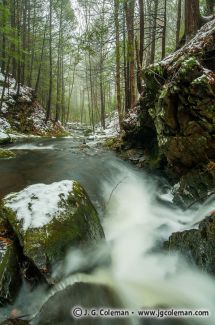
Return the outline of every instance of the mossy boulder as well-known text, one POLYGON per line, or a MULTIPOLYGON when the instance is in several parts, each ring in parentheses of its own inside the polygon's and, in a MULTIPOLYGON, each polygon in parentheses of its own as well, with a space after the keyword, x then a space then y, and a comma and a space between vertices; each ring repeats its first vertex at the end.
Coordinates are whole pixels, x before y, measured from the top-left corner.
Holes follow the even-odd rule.
POLYGON ((39 184, 31 186, 18 193, 12 194, 8 196, 4 199, 4 203, 8 210, 8 220, 12 228, 18 239, 24 255, 45 275, 51 273, 52 266, 63 259, 70 248, 78 247, 95 243, 105 237, 96 211, 89 199, 85 191, 79 183, 71 181, 64 181, 49 185, 39 184))
POLYGON ((13 152, 9 150, 1 149, 0 147, 0 159, 6 159, 15 158, 16 156, 17 155, 13 152))
POLYGON ((182 232, 173 233, 169 239, 164 245, 167 250, 172 251, 178 251, 184 255, 188 260, 190 262, 198 266, 201 270, 206 271, 214 275, 215 275, 215 216, 214 214, 202 221, 199 225, 198 229, 193 229, 182 232))
POLYGON ((21 285, 21 278, 19 270, 18 259, 18 253, 16 248, 12 241, 6 238, 0 237, 0 306, 11 303, 13 302, 16 296, 21 285))

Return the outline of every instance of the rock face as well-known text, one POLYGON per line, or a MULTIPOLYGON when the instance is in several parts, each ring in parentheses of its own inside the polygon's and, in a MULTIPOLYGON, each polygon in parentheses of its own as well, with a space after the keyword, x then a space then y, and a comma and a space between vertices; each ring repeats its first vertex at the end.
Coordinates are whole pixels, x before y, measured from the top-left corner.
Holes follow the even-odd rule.
POLYGON ((215 215, 208 217, 199 224, 199 228, 177 233, 172 234, 168 241, 165 244, 165 248, 169 250, 169 251, 176 250, 180 252, 191 262, 197 265, 201 270, 206 271, 215 275, 215 215))
POLYGON ((54 183, 50 185, 39 184, 31 186, 20 192, 7 196, 4 200, 5 206, 11 210, 8 214, 8 220, 13 230, 16 235, 23 250, 23 254, 44 274, 49 273, 53 264, 59 262, 66 254, 69 248, 96 242, 102 239, 104 235, 97 213, 90 201, 86 193, 79 183, 70 181, 63 181, 58 183, 54 183))
POLYGON ((73 307, 77 306, 81 306, 84 308, 93 309, 97 309, 103 307, 108 308, 123 308, 122 305, 116 295, 112 290, 105 286, 93 284, 83 283, 77 283, 67 287, 64 290, 60 291, 50 298, 44 306, 39 314, 33 322, 34 325, 65 325, 86 324, 91 325, 98 324, 109 324, 124 325, 129 323, 126 319, 116 319, 112 318, 111 320, 98 318, 76 319, 72 317, 72 311, 73 307))
POLYGON ((13 302, 20 287, 21 283, 21 277, 19 269, 18 260, 18 254, 17 250, 12 241, 0 238, 0 306, 13 302))
MULTIPOLYGON (((136 108, 137 112, 137 118, 133 120, 129 117, 124 121, 125 141, 135 143, 142 146, 151 157, 164 157, 167 163, 168 168, 178 179, 185 177, 182 181, 183 184, 187 178, 190 180, 190 188, 193 183, 203 190, 196 194, 200 196, 208 193, 206 192, 215 186, 215 169, 213 165, 215 157, 215 58, 214 54, 215 34, 215 19, 203 26, 193 40, 158 64, 146 68, 143 73, 145 86, 142 96, 136 108), (201 175, 206 174, 211 180, 209 185, 203 176, 199 182, 198 173, 193 173, 197 168, 201 175)), ((181 195, 186 195, 185 187, 179 182, 179 191, 181 195)))

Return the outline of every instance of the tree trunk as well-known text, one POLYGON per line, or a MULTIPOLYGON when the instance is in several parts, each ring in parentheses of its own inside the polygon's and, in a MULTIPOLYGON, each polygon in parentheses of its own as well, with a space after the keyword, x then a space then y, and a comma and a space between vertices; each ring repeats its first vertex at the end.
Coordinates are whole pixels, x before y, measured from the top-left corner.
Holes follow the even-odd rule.
POLYGON ((178 48, 180 40, 180 36, 181 24, 182 8, 182 0, 178 0, 177 18, 176 33, 176 48, 178 48))
POLYGON ((155 56, 156 40, 156 36, 157 22, 158 6, 158 0, 154 0, 154 7, 153 22, 152 39, 151 50, 151 54, 150 63, 153 64, 154 64, 155 60, 155 56))
POLYGON ((137 39, 135 40, 136 48, 137 66, 137 88, 140 95, 142 92, 142 74, 143 62, 144 44, 145 32, 144 27, 145 29, 144 16, 144 4, 143 0, 139 0, 139 14, 140 18, 139 27, 140 30, 139 35, 139 45, 137 39))
POLYGON ((134 106, 136 97, 135 94, 136 89, 135 88, 135 54, 134 33, 134 18, 135 0, 127 0, 125 3, 125 7, 126 21, 128 38, 127 51, 127 59, 129 71, 128 77, 129 75, 129 100, 128 105, 129 105, 128 109, 129 109, 134 106))
POLYGON ((164 3, 164 23, 162 35, 162 60, 165 57, 166 53, 166 37, 167 21, 167 0, 165 0, 164 3))
POLYGON ((115 24, 116 42, 116 92, 117 104, 117 108, 119 119, 119 123, 121 126, 122 116, 121 97, 121 82, 120 63, 120 44, 119 17, 119 0, 114 0, 114 8, 115 24))
POLYGON ((49 5, 49 92, 47 105, 46 122, 47 123, 50 117, 51 109, 52 97, 53 79, 53 70, 52 53, 52 0, 50 0, 49 5))
POLYGON ((186 42, 193 38, 193 37, 201 26, 201 17, 200 13, 199 0, 185 0, 185 32, 186 42))

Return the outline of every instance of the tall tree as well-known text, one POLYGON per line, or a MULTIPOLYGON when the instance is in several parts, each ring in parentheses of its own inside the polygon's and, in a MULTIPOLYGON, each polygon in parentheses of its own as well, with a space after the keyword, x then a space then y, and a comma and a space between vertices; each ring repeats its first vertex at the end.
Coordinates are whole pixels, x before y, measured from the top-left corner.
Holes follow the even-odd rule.
POLYGON ((121 79, 120 64, 121 66, 120 59, 120 38, 119 19, 119 0, 114 0, 114 15, 115 27, 116 47, 116 89, 117 105, 117 109, 119 117, 119 122, 121 126, 122 114, 121 95, 121 79))
POLYGON ((152 35, 151 48, 151 54, 150 63, 153 64, 155 60, 155 56, 156 42, 156 35, 157 23, 158 7, 158 0, 154 0, 154 4, 153 19, 152 35))
POLYGON ((178 0, 177 11, 177 17, 176 32, 176 48, 178 48, 180 39, 181 24, 182 10, 182 0, 178 0))
POLYGON ((185 0, 185 31, 186 41, 189 41, 197 32, 201 25, 201 16, 200 11, 199 0, 185 0))
POLYGON ((127 90, 128 92, 128 109, 129 109, 134 106, 136 97, 135 76, 135 54, 134 33, 134 16, 135 4, 135 0, 126 0, 125 3, 125 14, 126 18, 127 34, 128 39, 127 44, 127 66, 128 68, 127 73, 128 73, 127 77, 129 82, 129 86, 127 90))
POLYGON ((52 49, 52 21, 53 11, 52 13, 53 7, 53 0, 49 0, 49 92, 47 105, 46 122, 47 123, 50 117, 52 100, 53 81, 53 68, 52 49))

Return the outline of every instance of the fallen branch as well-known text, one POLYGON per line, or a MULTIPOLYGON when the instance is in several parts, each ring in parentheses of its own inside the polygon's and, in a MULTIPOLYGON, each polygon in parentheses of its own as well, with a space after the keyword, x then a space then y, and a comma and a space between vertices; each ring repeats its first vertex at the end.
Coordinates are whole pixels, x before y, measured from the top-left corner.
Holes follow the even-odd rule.
POLYGON ((108 200, 106 204, 105 205, 105 210, 106 208, 109 204, 113 195, 116 190, 124 181, 124 180, 128 178, 129 177, 127 177, 123 178, 119 183, 118 182, 111 192, 108 200))

